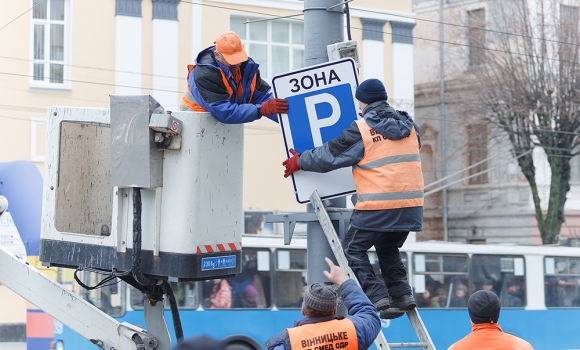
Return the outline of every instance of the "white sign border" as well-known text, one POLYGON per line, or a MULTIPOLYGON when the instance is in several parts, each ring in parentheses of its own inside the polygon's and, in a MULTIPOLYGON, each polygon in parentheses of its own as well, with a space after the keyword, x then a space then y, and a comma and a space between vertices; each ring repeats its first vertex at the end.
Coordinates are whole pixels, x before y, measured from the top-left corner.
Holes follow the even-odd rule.
MULTIPOLYGON (((341 64, 345 62, 349 62, 353 69, 356 86, 360 84, 357 65, 354 59, 348 57, 337 60, 330 61, 319 64, 306 67, 297 70, 279 74, 272 78, 272 87, 274 91, 274 96, 278 98, 278 93, 276 89, 275 81, 280 78, 306 72, 324 67, 341 64)), ((294 176, 294 173, 291 177, 295 197, 297 202, 301 204, 306 204, 310 203, 309 195, 307 199, 300 199, 299 193, 294 176)), ((350 190, 332 194, 325 195, 321 194, 321 199, 330 199, 350 195, 356 193, 356 189, 350 190)), ((285 150, 288 158, 292 156, 289 152, 288 141, 286 137, 286 133, 284 127, 283 119, 279 114, 279 123, 281 128, 285 150)), ((333 171, 339 171, 339 169, 333 171)))

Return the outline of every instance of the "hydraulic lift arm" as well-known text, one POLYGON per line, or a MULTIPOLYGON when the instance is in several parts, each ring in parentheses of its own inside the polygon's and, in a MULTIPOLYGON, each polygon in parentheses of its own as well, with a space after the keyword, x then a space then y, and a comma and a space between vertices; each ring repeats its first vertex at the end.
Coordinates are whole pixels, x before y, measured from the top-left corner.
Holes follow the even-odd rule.
POLYGON ((124 322, 120 323, 99 309, 73 293, 12 253, 0 246, 0 283, 4 285, 48 314, 57 319, 102 349, 110 350, 133 349, 155 349, 159 343, 143 329, 124 322))

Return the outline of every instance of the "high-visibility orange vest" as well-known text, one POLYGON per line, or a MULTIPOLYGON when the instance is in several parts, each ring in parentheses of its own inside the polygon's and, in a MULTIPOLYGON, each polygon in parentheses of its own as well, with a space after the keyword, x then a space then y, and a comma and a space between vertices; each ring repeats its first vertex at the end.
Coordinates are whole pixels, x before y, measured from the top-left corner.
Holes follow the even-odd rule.
POLYGON ((354 209, 361 210, 371 210, 394 209, 423 206, 424 200, 424 183, 422 175, 419 144, 414 126, 408 137, 398 140, 389 140, 369 126, 364 119, 356 121, 364 143, 365 153, 360 162, 353 167, 353 176, 356 184, 357 202, 354 209))
POLYGON ((355 327, 351 320, 345 318, 337 321, 337 319, 329 321, 303 325, 298 327, 287 329, 292 350, 358 350, 358 341, 355 327))
MULTIPOLYGON (((198 102, 196 98, 192 95, 191 90, 188 83, 187 89, 182 99, 182 105, 188 109, 198 112, 207 112, 198 102)), ((250 88, 250 92, 249 97, 247 101, 240 101, 243 95, 243 88, 241 82, 238 86, 237 96, 238 100, 230 102, 236 102, 247 103, 251 101, 255 88, 257 75, 254 75, 250 88)), ((233 94, 233 89, 229 82, 228 78, 224 72, 219 68, 222 78, 222 82, 226 88, 230 98, 230 100, 233 94)), ((192 72, 196 65, 188 65, 188 73, 187 80, 189 80, 189 76, 192 72)))

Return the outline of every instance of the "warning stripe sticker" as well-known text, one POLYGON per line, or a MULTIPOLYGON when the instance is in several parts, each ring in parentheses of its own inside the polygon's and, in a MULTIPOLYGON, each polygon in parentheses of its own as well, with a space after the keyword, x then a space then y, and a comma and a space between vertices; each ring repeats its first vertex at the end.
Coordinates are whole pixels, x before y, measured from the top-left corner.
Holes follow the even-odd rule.
POLYGON ((222 243, 214 245, 207 245, 197 246, 197 254, 213 253, 218 252, 225 252, 230 251, 241 250, 242 246, 241 242, 231 242, 229 243, 222 243))

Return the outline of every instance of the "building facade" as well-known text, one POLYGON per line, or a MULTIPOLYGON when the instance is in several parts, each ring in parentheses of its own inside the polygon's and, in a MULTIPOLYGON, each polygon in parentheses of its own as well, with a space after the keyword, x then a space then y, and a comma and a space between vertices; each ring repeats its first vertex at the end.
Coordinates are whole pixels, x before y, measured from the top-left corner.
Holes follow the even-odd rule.
MULTIPOLYGON (((257 0, 250 2, 240 0, 188 1, 166 0, 108 0, 96 2, 71 0, 41 0, 19 1, 0 0, 0 128, 2 135, 0 139, 0 163, 29 159, 43 174, 46 140, 47 106, 108 108, 110 94, 151 94, 166 110, 176 110, 186 86, 187 67, 202 49, 211 45, 221 32, 232 30, 239 34, 249 55, 260 64, 262 75, 269 83, 276 74, 304 67, 304 25, 302 13, 305 3, 299 0, 257 0), (252 22, 261 19, 272 19, 267 21, 252 22)), ((388 2, 360 0, 350 6, 350 34, 358 43, 360 63, 359 79, 377 78, 383 80, 393 105, 414 114, 413 42, 412 33, 415 22, 411 0, 388 2)), ((282 161, 286 158, 279 126, 267 119, 245 125, 244 158, 244 208, 251 212, 305 211, 305 206, 296 203, 290 180, 283 177, 282 161)), ((0 322, 21 323, 26 317, 23 309, 19 315, 6 318, 0 315, 0 322)), ((273 224, 269 232, 282 234, 273 224)), ((0 285, 0 293, 4 296, 9 293, 0 285)))
MULTIPOLYGON (((444 93, 441 97, 441 51, 439 5, 439 0, 414 0, 414 10, 417 15, 417 24, 414 31, 415 49, 415 102, 416 120, 421 129, 423 148, 421 152, 426 186, 453 174, 447 181, 447 200, 444 204, 442 190, 427 195, 423 239, 443 239, 446 225, 449 240, 471 243, 494 243, 509 242, 521 244, 542 244, 535 213, 530 187, 512 154, 512 146, 504 133, 483 121, 465 101, 466 96, 478 93, 477 84, 467 78, 470 73, 485 68, 487 54, 497 41, 499 29, 491 27, 492 17, 500 12, 501 2, 474 0, 444 0, 443 5, 443 71, 444 93), (443 219, 446 206, 447 226, 443 219)), ((560 235, 562 239, 576 239, 580 232, 579 210, 580 184, 578 157, 571 159, 571 189, 568 193, 565 208, 565 219, 560 235)), ((542 201, 542 208, 546 211, 550 185, 550 171, 545 152, 537 146, 533 151, 538 187, 542 201)), ((439 188, 444 183, 439 181, 436 185, 426 188, 426 192, 439 188)), ((570 8, 564 10, 578 11, 578 5, 570 2, 570 8)), ((530 0, 530 6, 540 1, 530 0)))

